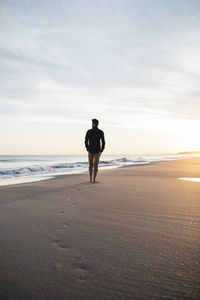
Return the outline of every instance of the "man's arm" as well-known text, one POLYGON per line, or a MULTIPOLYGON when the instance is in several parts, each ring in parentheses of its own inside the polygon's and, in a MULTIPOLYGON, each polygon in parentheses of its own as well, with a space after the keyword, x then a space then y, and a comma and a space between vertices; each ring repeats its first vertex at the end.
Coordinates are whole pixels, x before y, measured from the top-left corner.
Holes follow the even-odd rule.
POLYGON ((101 152, 103 152, 105 148, 105 141, 104 132, 102 132, 101 145, 101 152))
POLYGON ((88 130, 85 137, 85 145, 87 152, 89 149, 89 143, 88 145, 89 141, 89 135, 88 130))

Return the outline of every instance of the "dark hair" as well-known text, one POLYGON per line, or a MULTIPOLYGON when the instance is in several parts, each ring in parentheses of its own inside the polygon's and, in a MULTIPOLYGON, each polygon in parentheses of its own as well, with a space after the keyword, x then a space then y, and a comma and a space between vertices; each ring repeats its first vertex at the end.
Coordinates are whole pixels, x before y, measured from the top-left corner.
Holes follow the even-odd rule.
POLYGON ((99 123, 100 122, 96 119, 92 119, 92 121, 95 125, 97 127, 99 123))

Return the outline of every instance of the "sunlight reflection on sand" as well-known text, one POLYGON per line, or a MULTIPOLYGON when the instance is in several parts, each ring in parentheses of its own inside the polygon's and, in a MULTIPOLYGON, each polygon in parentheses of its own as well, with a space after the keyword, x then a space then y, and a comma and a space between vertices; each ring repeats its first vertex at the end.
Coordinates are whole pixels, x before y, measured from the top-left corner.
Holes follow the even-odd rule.
POLYGON ((196 182, 200 182, 200 178, 178 178, 181 180, 189 181, 196 182))

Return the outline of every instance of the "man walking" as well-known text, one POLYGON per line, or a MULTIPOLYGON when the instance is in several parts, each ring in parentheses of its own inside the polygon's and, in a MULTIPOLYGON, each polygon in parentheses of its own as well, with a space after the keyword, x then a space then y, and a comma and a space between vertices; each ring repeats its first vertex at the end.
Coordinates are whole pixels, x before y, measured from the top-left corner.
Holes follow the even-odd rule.
POLYGON ((105 147, 105 145, 104 132, 97 127, 99 123, 97 119, 92 119, 92 129, 89 129, 86 134, 85 139, 85 146, 88 152, 89 168, 89 170, 90 182, 95 183, 98 170, 98 165, 101 153, 102 153, 105 147))

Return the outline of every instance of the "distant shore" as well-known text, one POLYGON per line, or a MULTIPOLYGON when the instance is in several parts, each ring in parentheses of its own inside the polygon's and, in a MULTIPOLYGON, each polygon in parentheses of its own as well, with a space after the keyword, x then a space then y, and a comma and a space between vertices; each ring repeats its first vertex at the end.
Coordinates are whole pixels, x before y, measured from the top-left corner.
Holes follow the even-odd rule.
POLYGON ((200 154, 200 151, 186 151, 184 152, 180 152, 177 154, 181 155, 194 154, 200 154))
POLYGON ((5 300, 65 300, 82 300, 139 299, 144 300, 161 299, 199 299, 200 270, 199 265, 199 246, 200 183, 184 181, 177 179, 187 177, 200 177, 200 158, 194 158, 119 168, 99 172, 97 184, 89 184, 87 173, 58 176, 51 180, 8 186, 0 186, 0 239, 1 243, 0 256, 0 299, 5 300))

